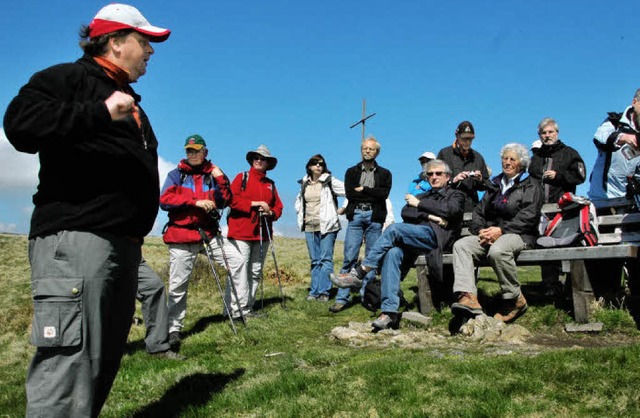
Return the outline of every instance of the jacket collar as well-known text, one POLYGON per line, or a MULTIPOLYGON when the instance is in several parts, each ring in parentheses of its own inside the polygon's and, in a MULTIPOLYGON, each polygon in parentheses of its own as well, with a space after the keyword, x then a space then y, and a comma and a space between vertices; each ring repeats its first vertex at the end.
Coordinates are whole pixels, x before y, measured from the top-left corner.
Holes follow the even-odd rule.
MULTIPOLYGON (((514 180, 514 186, 516 186, 524 181, 529 177, 529 173, 525 171, 516 176, 514 180)), ((496 187, 500 187, 501 182, 504 176, 503 172, 502 172, 491 179, 491 183, 496 187)))
MULTIPOLYGON (((87 69, 90 73, 94 77, 102 79, 109 83, 113 84, 114 89, 120 89, 117 83, 107 75, 103 69, 93 58, 93 57, 87 54, 85 54, 80 58, 76 62, 87 69)), ((128 84, 127 93, 132 95, 137 103, 141 103, 141 96, 136 93, 130 85, 128 84)))
POLYGON ((190 174, 210 174, 213 168, 212 164, 210 160, 205 160, 202 165, 198 167, 194 167, 188 164, 187 160, 183 158, 178 165, 178 167, 183 173, 190 174))

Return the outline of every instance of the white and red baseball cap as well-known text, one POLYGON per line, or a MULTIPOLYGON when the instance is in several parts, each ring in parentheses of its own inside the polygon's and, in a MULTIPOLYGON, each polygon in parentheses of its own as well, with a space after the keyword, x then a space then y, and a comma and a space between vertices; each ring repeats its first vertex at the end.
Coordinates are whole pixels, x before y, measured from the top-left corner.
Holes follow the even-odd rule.
POLYGON ((92 38, 120 30, 127 29, 132 29, 142 34, 150 36, 150 42, 162 42, 168 39, 171 32, 169 29, 162 28, 151 25, 149 21, 133 6, 123 4, 113 3, 104 7, 98 12, 89 25, 89 37, 92 38))

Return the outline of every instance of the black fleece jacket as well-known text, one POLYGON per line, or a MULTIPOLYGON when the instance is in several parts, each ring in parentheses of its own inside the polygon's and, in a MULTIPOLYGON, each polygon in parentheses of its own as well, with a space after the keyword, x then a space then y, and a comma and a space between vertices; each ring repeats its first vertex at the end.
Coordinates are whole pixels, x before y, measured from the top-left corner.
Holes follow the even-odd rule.
MULTIPOLYGON (((119 87, 90 56, 86 55, 74 63, 60 64, 36 73, 8 106, 4 119, 4 127, 7 138, 19 152, 39 153, 40 165, 38 190, 33 197, 35 208, 32 216, 30 237, 43 236, 65 230, 112 233, 117 235, 141 238, 151 230, 158 210, 159 194, 159 182, 157 164, 157 140, 146 115, 138 104, 141 122, 140 128, 132 116, 120 121, 112 121, 104 101, 119 87)), ((123 88, 139 102, 140 98, 128 85, 123 88)))

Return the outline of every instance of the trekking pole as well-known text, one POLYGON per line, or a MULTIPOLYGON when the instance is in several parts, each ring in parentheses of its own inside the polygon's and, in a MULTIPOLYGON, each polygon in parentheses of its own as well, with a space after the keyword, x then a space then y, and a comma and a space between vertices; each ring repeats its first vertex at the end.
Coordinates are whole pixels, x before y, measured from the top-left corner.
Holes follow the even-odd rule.
POLYGON ((263 241, 262 218, 262 212, 260 211, 258 212, 259 230, 259 242, 260 246, 259 253, 261 266, 260 273, 260 279, 261 301, 261 309, 264 313, 264 285, 263 260, 264 255, 263 252, 263 241))
POLYGON ((229 318, 230 322, 233 331, 237 336, 237 330, 235 326, 231 312, 225 300, 219 276, 215 270, 213 259, 213 252, 209 243, 209 239, 206 233, 202 228, 198 228, 199 233, 212 271, 212 273, 216 281, 222 300, 223 306, 229 318))
POLYGON ((267 223, 268 221, 266 217, 262 216, 262 218, 264 221, 265 227, 267 234, 268 239, 271 249, 276 275, 277 280, 279 287, 282 303, 283 309, 286 309, 285 302, 285 298, 279 272, 275 251, 274 244, 272 240, 270 231, 267 223))
POLYGON ((230 287, 239 309, 241 320, 246 327, 246 322, 240 302, 239 298, 231 273, 231 271, 224 247, 224 243, 219 228, 216 234, 216 239, 219 246, 221 250, 222 256, 225 266, 230 287))

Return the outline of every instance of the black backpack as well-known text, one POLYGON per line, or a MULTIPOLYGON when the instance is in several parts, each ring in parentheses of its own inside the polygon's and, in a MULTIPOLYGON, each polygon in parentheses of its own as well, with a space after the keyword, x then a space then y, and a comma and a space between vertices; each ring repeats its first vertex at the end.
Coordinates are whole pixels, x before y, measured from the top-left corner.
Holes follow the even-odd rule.
MULTIPOLYGON (((364 295, 361 303, 363 307, 370 311, 375 313, 381 306, 381 280, 376 278, 369 281, 365 287, 364 291, 364 295)), ((406 306, 407 302, 403 294, 402 290, 400 290, 400 306, 406 306)))

